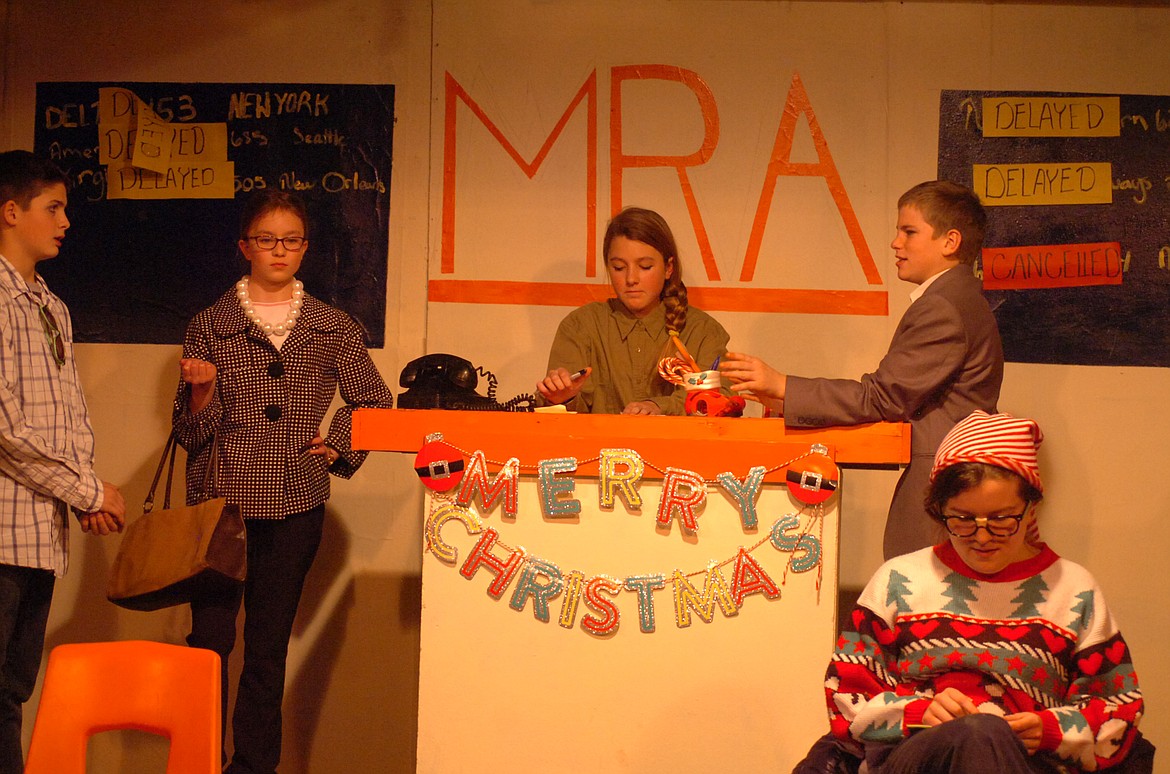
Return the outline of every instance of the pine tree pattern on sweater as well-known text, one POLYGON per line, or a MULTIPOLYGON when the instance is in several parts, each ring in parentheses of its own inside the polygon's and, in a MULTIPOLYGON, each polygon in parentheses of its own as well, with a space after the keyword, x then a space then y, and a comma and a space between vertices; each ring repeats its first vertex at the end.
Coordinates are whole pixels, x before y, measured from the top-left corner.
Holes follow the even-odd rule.
POLYGON ((1026 711, 1040 714, 1043 730, 1039 751, 1075 772, 1104 769, 1125 759, 1143 711, 1142 697, 1128 648, 1108 610, 1096 581, 1083 567, 1063 559, 1042 543, 1039 555, 989 576, 978 575, 964 564, 949 543, 891 559, 871 579, 839 638, 825 678, 831 730, 860 753, 864 743, 899 743, 922 718, 934 695, 951 686, 969 696, 982 712, 1003 715, 1026 711))

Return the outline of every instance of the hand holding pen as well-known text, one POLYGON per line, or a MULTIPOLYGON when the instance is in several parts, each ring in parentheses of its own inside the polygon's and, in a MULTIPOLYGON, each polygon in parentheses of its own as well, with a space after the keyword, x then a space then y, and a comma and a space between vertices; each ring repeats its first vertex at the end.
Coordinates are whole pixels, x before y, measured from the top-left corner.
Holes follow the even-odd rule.
POLYGON ((550 371, 546 377, 537 383, 537 390, 545 400, 554 405, 566 403, 574 398, 581 390, 592 369, 591 367, 586 367, 572 373, 563 368, 557 368, 550 371))

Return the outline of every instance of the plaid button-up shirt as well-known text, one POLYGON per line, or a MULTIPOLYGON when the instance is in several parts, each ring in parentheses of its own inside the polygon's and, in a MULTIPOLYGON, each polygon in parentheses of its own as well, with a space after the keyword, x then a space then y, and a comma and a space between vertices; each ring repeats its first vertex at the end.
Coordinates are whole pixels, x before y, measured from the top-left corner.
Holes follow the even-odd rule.
POLYGON ((71 320, 64 302, 50 291, 38 274, 32 286, 0 255, 0 563, 51 570, 59 577, 67 570, 69 506, 86 513, 99 509, 103 498, 102 483, 93 470, 94 437, 74 359, 71 320), (64 363, 58 367, 46 323, 42 321, 42 305, 59 327, 64 350, 64 363))

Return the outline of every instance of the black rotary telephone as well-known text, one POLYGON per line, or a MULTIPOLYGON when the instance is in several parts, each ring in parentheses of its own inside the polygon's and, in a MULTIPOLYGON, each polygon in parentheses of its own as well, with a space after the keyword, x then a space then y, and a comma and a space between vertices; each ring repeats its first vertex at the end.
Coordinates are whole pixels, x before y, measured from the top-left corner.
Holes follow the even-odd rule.
POLYGON ((412 409, 488 410, 530 412, 535 408, 535 397, 531 394, 521 394, 504 403, 495 401, 497 382, 495 375, 458 356, 442 353, 434 353, 413 360, 406 365, 400 375, 399 385, 407 390, 399 395, 396 404, 399 408, 412 409), (486 397, 477 393, 478 374, 488 379, 488 393, 486 397))

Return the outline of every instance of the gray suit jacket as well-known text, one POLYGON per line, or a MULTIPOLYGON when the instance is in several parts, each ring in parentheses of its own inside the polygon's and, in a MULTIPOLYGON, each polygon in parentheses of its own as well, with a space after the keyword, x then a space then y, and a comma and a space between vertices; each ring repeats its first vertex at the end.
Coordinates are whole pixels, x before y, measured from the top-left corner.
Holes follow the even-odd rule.
POLYGON ((860 380, 788 377, 785 404, 785 423, 796 428, 850 425, 881 421, 912 423, 912 459, 898 483, 887 520, 884 543, 886 559, 936 543, 943 533, 925 513, 923 499, 934 454, 940 441, 955 424, 976 409, 995 413, 1003 376, 1003 352, 996 321, 982 293, 981 284, 966 265, 959 265, 937 278, 903 315, 884 358, 874 372, 863 375, 860 380))

